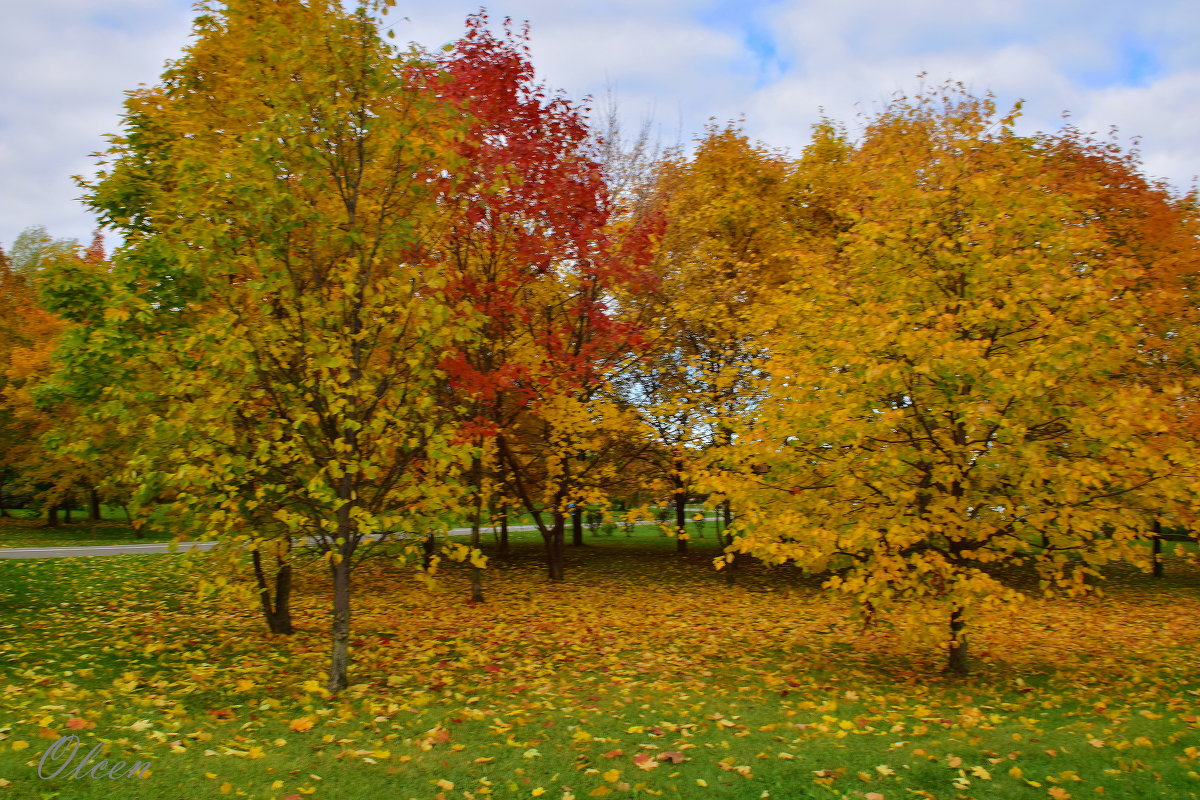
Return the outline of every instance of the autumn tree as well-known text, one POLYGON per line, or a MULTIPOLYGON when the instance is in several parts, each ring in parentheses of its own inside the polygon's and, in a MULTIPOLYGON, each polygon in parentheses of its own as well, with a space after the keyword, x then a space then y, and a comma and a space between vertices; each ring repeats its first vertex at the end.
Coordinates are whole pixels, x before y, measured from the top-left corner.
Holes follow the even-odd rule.
MULTIPOLYGON (((11 404, 3 398, 8 388, 8 380, 0 372, 0 516, 8 516, 4 504, 4 489, 10 486, 18 474, 14 461, 12 450, 22 436, 14 418, 11 404)), ((7 254, 0 247, 0 320, 11 321, 17 319, 24 292, 21 279, 13 269, 11 261, 7 254)), ((11 322, 0 322, 0 365, 8 363, 9 353, 14 345, 16 332, 11 322)))
MULTIPOLYGON (((765 354, 759 338, 772 326, 760 311, 789 277, 790 255, 796 236, 787 160, 750 140, 735 125, 711 126, 690 158, 677 153, 659 167, 653 205, 664 225, 653 249, 654 289, 630 304, 650 308, 655 323, 652 347, 634 370, 626 391, 641 411, 647 434, 659 447, 661 475, 674 506, 674 531, 680 551, 687 549, 685 500, 696 485, 697 474, 721 470, 732 440, 732 420, 752 417, 757 401, 758 379, 765 354)), ((731 509, 725 504, 726 524, 731 509)))
MULTIPOLYGON (((608 371, 627 354, 635 327, 617 319, 610 307, 612 288, 636 275, 636 264, 609 246, 606 236, 609 203, 600 168, 590 151, 590 133, 582 108, 537 84, 527 50, 528 33, 505 28, 500 36, 491 32, 483 14, 469 18, 467 34, 451 48, 441 64, 440 92, 465 113, 469 130, 458 150, 470 170, 453 178, 444 205, 451 221, 439 256, 453 278, 452 291, 475 309, 481 321, 476 337, 449 357, 445 365, 465 411, 461 430, 472 442, 470 519, 476 544, 483 511, 495 494, 518 498, 533 517, 545 542, 550 578, 562 579, 565 517, 603 489, 604 477, 615 472, 610 458, 622 438, 615 435, 622 412, 603 391, 608 371)), ((472 598, 482 599, 476 571, 472 598)))
POLYGON ((60 321, 60 332, 46 348, 36 369, 36 380, 27 381, 27 403, 31 413, 47 420, 38 439, 38 454, 43 470, 52 470, 57 484, 69 490, 73 485, 87 497, 89 520, 93 525, 99 521, 101 500, 124 508, 139 539, 145 535, 144 519, 133 502, 137 489, 124 479, 124 470, 138 438, 122 434, 114 417, 95 407, 113 381, 127 379, 114 369, 113 342, 94 348, 90 340, 103 316, 113 287, 102 235, 97 231, 87 249, 76 247, 45 261, 36 276, 38 306, 60 321))
MULTIPOLYGON (((1104 140, 1070 126, 1059 133, 1038 138, 1038 146, 1053 168, 1045 177, 1061 190, 1086 199, 1088 222, 1103 234, 1108 259, 1115 255, 1144 266, 1131 290, 1136 292, 1143 312, 1139 323, 1146 335, 1120 380, 1174 392, 1194 384, 1200 367, 1199 310, 1194 303, 1200 277, 1200 224, 1196 190, 1185 196, 1174 195, 1163 182, 1149 179, 1142 171, 1137 151, 1123 148, 1113 132, 1104 140)), ((1162 575, 1162 527, 1179 530, 1197 527, 1194 504, 1163 503, 1153 493, 1143 498, 1147 529, 1153 532, 1151 569, 1156 576, 1162 575)), ((1175 404, 1174 432, 1195 440, 1200 436, 1200 418, 1195 401, 1175 404)))
POLYGON ((292 537, 312 536, 328 561, 331 583, 331 653, 328 688, 335 693, 348 683, 352 571, 369 536, 413 528, 413 520, 452 506, 462 450, 452 442, 438 362, 467 335, 472 314, 446 300, 446 280, 426 256, 439 233, 439 177, 459 170, 450 146, 462 126, 448 105, 424 89, 421 56, 397 53, 380 39, 374 3, 348 10, 332 1, 270 3, 234 0, 201 5, 193 42, 156 85, 134 90, 126 101, 123 130, 104 157, 104 171, 86 187, 88 204, 125 237, 113 258, 109 301, 89 332, 91 347, 112 350, 123 378, 100 399, 145 444, 130 466, 144 486, 169 485, 198 528, 287 564, 292 537))
MULTIPOLYGON (((730 494, 746 508, 736 548, 775 563, 793 562, 814 572, 833 571, 826 585, 877 611, 900 602, 948 645, 950 672, 968 671, 966 627, 972 610, 1019 596, 1000 571, 1022 564, 1037 567, 1045 587, 1072 593, 1084 591, 1098 564, 1139 556, 1146 504, 1168 507, 1189 503, 1196 463, 1195 445, 1173 424, 1191 395, 1182 385, 1153 385, 1130 377, 1130 365, 1141 360, 1152 337, 1143 322, 1164 267, 1155 248, 1126 243, 1110 217, 1126 208, 1119 193, 1107 192, 1108 213, 1098 214, 1099 185, 1053 147, 1014 133, 1017 111, 1000 114, 990 98, 975 98, 953 84, 912 98, 900 97, 869 122, 862 140, 831 169, 837 236, 796 256, 794 280, 769 310, 776 327, 762 342, 772 358, 754 425, 739 427, 738 452, 764 468, 729 481, 730 494)), ((1095 153, 1090 144, 1076 142, 1080 158, 1095 153)))
POLYGON ((100 458, 89 458, 70 447, 73 432, 77 432, 80 419, 73 404, 48 403, 43 390, 54 370, 52 355, 70 324, 45 304, 38 291, 48 275, 65 263, 103 262, 104 254, 98 236, 86 251, 73 240, 51 238, 42 227, 25 230, 14 243, 15 260, 0 260, 0 290, 3 307, 0 311, 0 461, 6 469, 6 478, 37 497, 47 513, 47 525, 57 525, 59 511, 64 509, 70 522, 70 507, 79 500, 88 500, 93 523, 98 515, 98 487, 105 479, 106 466, 100 458))
POLYGON ((64 257, 74 256, 79 249, 80 243, 73 239, 52 237, 44 226, 37 225, 26 228, 13 241, 8 258, 10 267, 14 273, 27 279, 32 279, 50 264, 64 257))

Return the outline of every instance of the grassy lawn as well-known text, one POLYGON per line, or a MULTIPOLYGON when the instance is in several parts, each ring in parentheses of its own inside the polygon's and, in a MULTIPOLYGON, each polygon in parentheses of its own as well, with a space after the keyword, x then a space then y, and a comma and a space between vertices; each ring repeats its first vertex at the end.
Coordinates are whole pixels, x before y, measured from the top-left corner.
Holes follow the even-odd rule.
POLYGON ((61 519, 56 527, 48 528, 44 516, 35 511, 23 509, 9 509, 6 517, 0 517, 0 547, 40 547, 94 545, 139 544, 171 540, 173 536, 168 525, 161 519, 153 519, 143 529, 141 539, 129 525, 120 510, 104 507, 102 511, 102 519, 93 525, 87 521, 85 512, 74 512, 72 523, 68 524, 61 519))
POLYGON ((902 798, 1200 798, 1200 566, 1171 556, 1166 579, 1157 582, 1130 570, 1113 570, 1103 599, 1038 601, 981 615, 974 630, 975 676, 954 680, 940 675, 941 654, 900 639, 898 618, 867 629, 849 621, 850 606, 821 596, 814 582, 786 569, 742 568, 732 589, 708 566, 716 547, 711 531, 684 557, 651 529, 634 536, 588 537, 589 547, 570 549, 566 583, 553 585, 544 580, 535 534, 513 533, 514 555, 486 572, 487 604, 468 606, 466 574, 455 564, 429 589, 386 558, 362 565, 356 584, 353 687, 334 700, 320 689, 326 649, 326 578, 319 563, 299 575, 295 637, 271 637, 250 605, 230 595, 200 600, 194 589, 199 576, 215 577, 207 554, 0 562, 0 690, 0 798, 392 798, 737 798, 895 800, 902 798), (65 733, 82 741, 76 761, 102 741, 107 762, 151 762, 147 778, 96 779, 38 778, 39 758, 65 733))
MULTIPOLYGON (((153 516, 143 530, 140 539, 119 510, 105 508, 102 519, 94 527, 87 521, 85 513, 77 512, 72 523, 68 524, 60 520, 58 526, 51 528, 46 527, 44 515, 25 509, 8 510, 9 517, 0 517, 0 548, 141 544, 168 541, 174 538, 164 513, 153 516)), ((509 525, 517 526, 532 525, 534 520, 528 513, 513 513, 509 525)), ((487 540, 493 539, 492 527, 486 526, 482 532, 487 540)), ((706 536, 713 538, 713 521, 706 523, 706 536)), ((624 529, 618 527, 613 537, 625 537, 624 529)), ((694 537, 694 525, 689 518, 688 531, 694 537)), ((590 529, 585 524, 585 536, 592 537, 590 529)), ((571 529, 569 520, 566 532, 569 538, 571 529)), ((699 507, 688 512, 698 511, 699 507)))

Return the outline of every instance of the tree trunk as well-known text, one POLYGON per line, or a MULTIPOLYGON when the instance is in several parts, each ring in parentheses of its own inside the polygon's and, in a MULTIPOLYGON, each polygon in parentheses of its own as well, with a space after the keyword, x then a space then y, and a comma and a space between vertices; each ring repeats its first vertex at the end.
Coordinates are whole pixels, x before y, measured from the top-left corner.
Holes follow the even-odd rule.
MULTIPOLYGON (((343 557, 339 562, 331 565, 333 585, 333 594, 331 634, 331 656, 327 688, 334 696, 348 686, 349 640, 351 605, 350 559, 343 557)), ((345 548, 335 548, 335 553, 341 553, 345 548)))
POLYGON ((553 513, 553 524, 545 538, 548 572, 548 576, 551 581, 563 581, 565 573, 564 563, 565 515, 556 509, 553 513))
MULTIPOLYGON (((471 593, 470 602, 475 603, 481 603, 486 601, 482 589, 482 568, 473 564, 469 565, 470 573, 470 581, 471 593)), ((480 534, 478 517, 473 521, 471 538, 472 548, 478 548, 480 543, 480 534)))
POLYGON ((949 656, 947 666, 947 672, 957 675, 965 675, 969 673, 968 646, 963 609, 956 606, 950 613, 950 628, 951 640, 949 646, 949 656))
POLYGON ((581 503, 577 502, 571 514, 572 526, 572 545, 577 547, 584 546, 583 527, 583 518, 584 510, 581 503))
POLYGON ((1152 576, 1155 578, 1163 578, 1162 542, 1160 521, 1156 519, 1153 524, 1152 551, 1152 576))
POLYGON ((686 553, 688 544, 686 529, 686 495, 682 477, 678 470, 682 469, 682 462, 676 461, 677 470, 674 476, 675 488, 674 502, 675 501, 676 549, 678 553, 686 553))
POLYGON ((508 519, 509 510, 506 503, 501 508, 499 552, 499 557, 506 558, 509 554, 509 542, 508 519))
POLYGON ((89 520, 93 522, 97 522, 101 521, 101 506, 99 492, 93 487, 89 487, 89 520))
MULTIPOLYGON (((482 461, 480 455, 473 455, 472 460, 471 478, 474 495, 471 523, 471 546, 474 550, 481 546, 480 531, 483 504, 482 481, 482 461)), ((473 563, 469 565, 470 579, 471 603, 481 603, 485 600, 482 588, 482 569, 473 563)))
POLYGON ((10 516, 4 502, 4 490, 5 483, 0 482, 0 518, 7 518, 10 516))
POLYGON ((335 541, 331 544, 332 552, 330 563, 333 591, 331 629, 331 652, 327 688, 334 696, 348 686, 349 640, 351 621, 351 579, 352 557, 359 541, 357 524, 352 513, 356 505, 357 487, 349 473, 341 477, 337 494, 342 503, 336 513, 337 521, 335 541))
POLYGON ((58 528, 58 506, 56 503, 50 505, 47 509, 47 519, 45 527, 50 528, 58 528))
MULTIPOLYGON (((717 536, 718 542, 724 542, 723 550, 733 546, 733 536, 728 532, 732 521, 732 514, 730 500, 725 500, 723 504, 723 514, 725 531, 717 536)), ((725 568, 726 582, 729 587, 735 585, 735 571, 737 564, 737 553, 728 552, 729 560, 725 568)))
POLYGON ((134 525, 133 520, 128 508, 124 503, 121 507, 126 517, 129 527, 134 530, 136 538, 140 539, 144 538, 144 532, 141 525, 134 525))
POLYGON ((261 553, 255 549, 252 553, 252 558, 262 611, 269 629, 272 633, 287 635, 294 633, 290 612, 290 596, 292 577, 292 566, 282 558, 276 556, 275 593, 272 601, 270 586, 261 563, 261 553))
POLYGON ((64 514, 64 522, 68 525, 72 524, 72 508, 74 504, 73 498, 69 498, 62 503, 62 507, 64 514))
POLYGON ((431 533, 427 534, 422 544, 422 566, 425 571, 428 571, 432 565, 436 547, 436 541, 434 535, 431 533))

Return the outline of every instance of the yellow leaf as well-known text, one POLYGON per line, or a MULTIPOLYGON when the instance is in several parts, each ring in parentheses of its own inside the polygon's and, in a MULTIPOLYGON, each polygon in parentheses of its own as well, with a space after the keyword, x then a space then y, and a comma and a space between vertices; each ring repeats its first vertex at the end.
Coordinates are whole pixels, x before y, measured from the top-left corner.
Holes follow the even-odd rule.
POLYGON ((619 770, 615 769, 611 769, 603 773, 601 777, 607 782, 612 783, 617 782, 620 778, 621 774, 619 770))
POLYGON ((314 721, 312 717, 305 716, 296 719, 291 722, 289 726, 291 730, 298 732, 305 732, 311 730, 314 725, 314 721))

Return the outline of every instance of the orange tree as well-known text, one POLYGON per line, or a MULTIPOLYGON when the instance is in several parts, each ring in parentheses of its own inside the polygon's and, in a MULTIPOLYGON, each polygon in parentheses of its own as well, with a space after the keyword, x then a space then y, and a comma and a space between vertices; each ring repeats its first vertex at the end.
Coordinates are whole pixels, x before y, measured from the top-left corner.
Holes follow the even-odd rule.
POLYGON ((65 262, 103 260, 103 252, 95 242, 85 255, 78 254, 75 242, 50 240, 42 229, 31 229, 18 238, 20 262, 15 264, 0 255, 0 464, 6 472, 5 480, 36 492, 48 512, 48 524, 56 524, 58 509, 76 499, 81 491, 93 489, 100 479, 97 464, 53 446, 76 421, 73 408, 61 405, 51 411, 38 402, 38 389, 52 371, 51 355, 68 327, 68 322, 44 306, 38 296, 38 286, 48 271, 65 262))
MULTIPOLYGON (((1185 384, 1140 381, 1130 367, 1144 360, 1155 336, 1144 322, 1170 252, 1128 244, 1112 219, 1129 206, 1048 141, 1023 138, 1012 131, 1017 112, 999 115, 990 99, 974 98, 953 85, 913 98, 899 98, 870 122, 860 143, 824 173, 836 236, 795 256, 793 283, 767 310, 776 328, 763 342, 772 357, 753 425, 741 425, 733 450, 760 469, 713 483, 743 504, 742 537, 733 547, 775 563, 792 562, 814 571, 833 570, 827 586, 855 597, 870 611, 901 602, 924 630, 949 643, 949 670, 968 670, 966 627, 970 611, 1017 595, 999 573, 1007 565, 1033 564, 1048 588, 1082 593, 1095 566, 1112 559, 1139 559, 1146 507, 1187 507, 1194 484, 1196 448, 1177 423, 1192 394, 1185 384), (1102 195, 1111 213, 1097 214, 1102 195)), ((1077 154, 1085 157, 1092 145, 1075 142, 1077 154)))
MULTIPOLYGON (((1200 365, 1197 335, 1200 311, 1194 303, 1200 271, 1200 226, 1196 191, 1183 197, 1173 195, 1162 182, 1151 180, 1142 173, 1136 152, 1126 152, 1115 140, 1099 141, 1071 127, 1054 136, 1042 137, 1038 144, 1056 168, 1046 176, 1064 190, 1086 199, 1088 223, 1102 231, 1107 250, 1098 257, 1124 259, 1143 266, 1130 289, 1137 293, 1143 312, 1139 322, 1146 336, 1121 380, 1171 391, 1188 388, 1175 407, 1174 432, 1196 439, 1200 431, 1200 419, 1190 386, 1200 365)), ((1144 498, 1148 527, 1158 530, 1163 526, 1195 528, 1195 514, 1191 504, 1164 503, 1152 494, 1144 498)), ((1155 575, 1161 575, 1160 538, 1153 538, 1155 575)))

